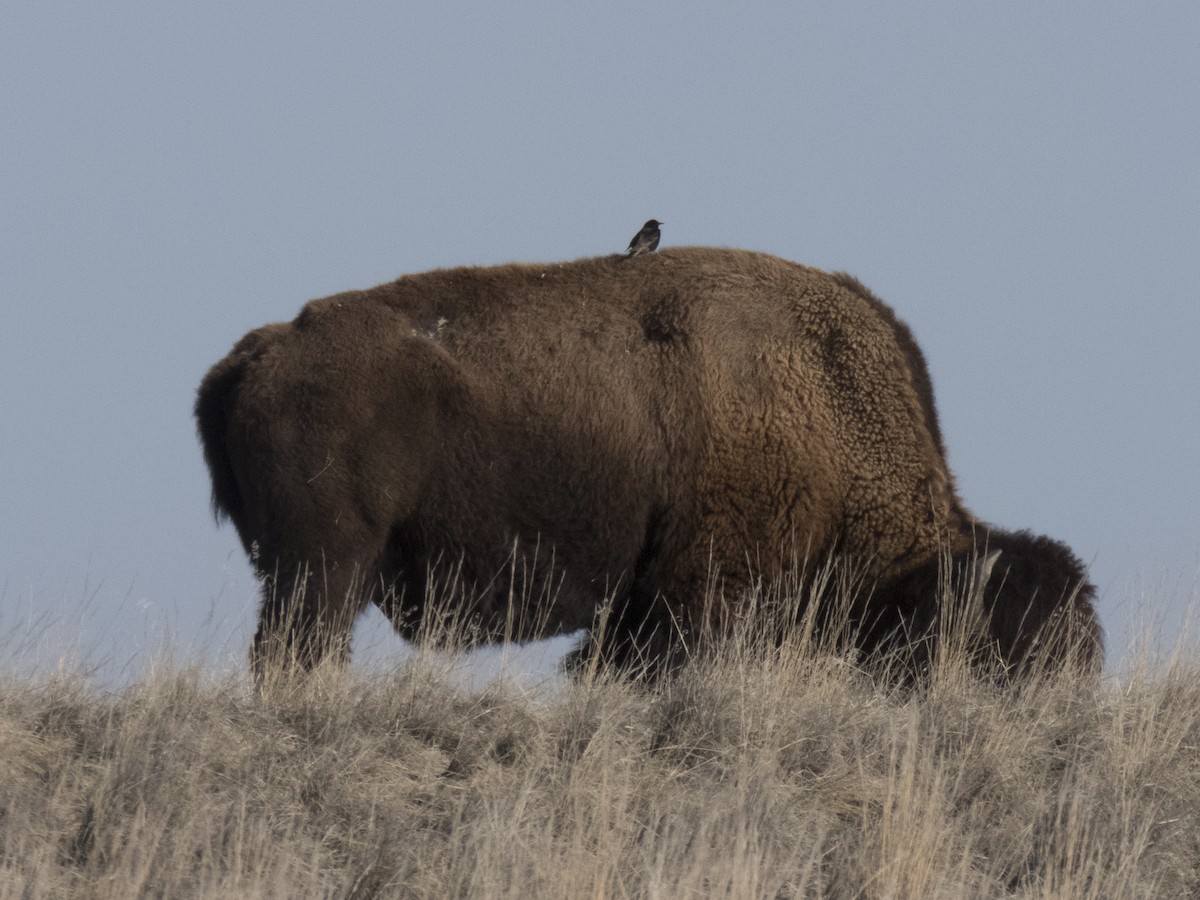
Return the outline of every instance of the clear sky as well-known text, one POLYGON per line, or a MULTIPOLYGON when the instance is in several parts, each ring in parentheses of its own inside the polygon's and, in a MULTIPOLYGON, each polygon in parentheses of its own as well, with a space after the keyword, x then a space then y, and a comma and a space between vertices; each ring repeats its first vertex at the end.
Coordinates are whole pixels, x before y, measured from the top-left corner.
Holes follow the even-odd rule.
MULTIPOLYGON (((1066 540, 1092 567, 1113 652, 1126 650, 1130 624, 1152 617, 1170 642, 1196 589, 1200 542, 1200 4, 1065 2, 850 4, 618 3, 410 3, 7 3, 0 24, 0 661, 51 666, 61 644, 74 642, 107 679, 139 672, 167 634, 181 656, 242 666, 255 615, 254 583, 231 526, 215 527, 191 410, 200 377, 250 327, 292 317, 305 300, 435 267, 574 258, 620 251, 646 218, 664 220, 663 245, 733 245, 856 274, 910 323, 929 361, 952 466, 967 505, 984 519, 1066 540)), ((398 649, 367 627, 384 658, 398 649)))

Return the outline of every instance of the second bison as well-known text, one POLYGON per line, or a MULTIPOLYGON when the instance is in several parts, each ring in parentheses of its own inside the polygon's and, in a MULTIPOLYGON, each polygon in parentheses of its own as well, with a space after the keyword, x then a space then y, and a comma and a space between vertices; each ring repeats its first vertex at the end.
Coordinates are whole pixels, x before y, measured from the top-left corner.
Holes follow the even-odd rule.
POLYGON ((843 559, 866 577, 853 621, 867 651, 935 632, 944 614, 938 572, 977 557, 996 562, 982 592, 981 638, 1012 669, 1101 659, 1101 639, 1085 571, 1069 549, 1045 537, 990 529, 963 508, 949 471, 925 363, 906 325, 858 282, 758 253, 682 247, 633 260, 607 256, 565 264, 443 269, 308 303, 294 321, 252 330, 204 378, 195 407, 217 513, 229 516, 264 580, 264 598, 251 658, 260 675, 275 662, 310 667, 329 654, 346 657, 353 622, 367 603, 376 602, 402 635, 412 637, 431 596, 453 585, 459 608, 487 638, 528 638, 592 627, 607 602, 608 620, 584 650, 620 663, 672 655, 696 630, 739 616, 753 579, 805 581, 805 560, 843 559), (526 596, 544 597, 547 604, 538 618, 511 609, 513 572, 520 572, 526 596))

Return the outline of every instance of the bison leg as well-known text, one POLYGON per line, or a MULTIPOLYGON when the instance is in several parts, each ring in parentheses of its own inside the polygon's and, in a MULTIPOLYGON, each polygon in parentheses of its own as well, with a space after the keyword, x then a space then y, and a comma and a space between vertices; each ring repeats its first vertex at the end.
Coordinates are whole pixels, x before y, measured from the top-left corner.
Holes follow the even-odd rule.
POLYGON ((687 628, 672 615, 660 596, 652 601, 641 603, 627 599, 615 601, 601 610, 593 627, 581 646, 568 657, 566 664, 569 671, 583 673, 600 666, 622 674, 652 680, 681 664, 687 657, 687 628))
POLYGON ((260 682, 269 674, 311 670, 326 660, 342 666, 348 660, 351 635, 354 623, 370 598, 372 583, 367 577, 368 568, 358 564, 342 562, 321 564, 295 563, 289 566, 280 565, 277 572, 263 579, 263 598, 257 630, 250 653, 251 669, 260 682))
POLYGON ((610 603, 602 607, 583 645, 568 658, 567 667, 578 673, 600 664, 620 673, 652 681, 680 667, 702 646, 728 636, 731 619, 724 614, 724 597, 736 595, 745 588, 744 579, 695 578, 679 583, 693 585, 668 596, 650 586, 645 579, 634 577, 631 589, 616 594, 610 603))

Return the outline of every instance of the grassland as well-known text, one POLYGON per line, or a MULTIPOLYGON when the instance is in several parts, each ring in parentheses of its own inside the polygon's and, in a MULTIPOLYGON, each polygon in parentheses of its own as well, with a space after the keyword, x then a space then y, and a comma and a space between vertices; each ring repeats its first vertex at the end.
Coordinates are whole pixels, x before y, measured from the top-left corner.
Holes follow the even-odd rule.
POLYGON ((84 675, 0 679, 0 898, 149 897, 470 897, 1159 898, 1200 896, 1200 679, 1195 658, 1183 654, 1099 685, 1065 677, 1009 689, 973 677, 950 654, 920 688, 901 688, 849 656, 798 638, 780 647, 742 637, 649 688, 595 670, 533 690, 502 681, 481 692, 465 689, 446 658, 419 653, 388 675, 320 673, 306 682, 256 692, 245 676, 166 667, 115 693, 100 691, 84 675))

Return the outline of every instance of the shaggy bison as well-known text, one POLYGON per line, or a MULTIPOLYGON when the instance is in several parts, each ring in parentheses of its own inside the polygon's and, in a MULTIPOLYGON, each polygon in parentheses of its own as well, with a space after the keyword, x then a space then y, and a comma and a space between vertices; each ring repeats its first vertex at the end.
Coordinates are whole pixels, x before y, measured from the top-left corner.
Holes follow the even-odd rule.
POLYGON ((367 603, 376 602, 403 636, 413 637, 431 596, 450 589, 485 638, 528 638, 592 627, 602 607, 607 620, 582 651, 625 664, 642 657, 665 659, 701 627, 738 618, 753 579, 805 581, 804 560, 850 560, 866 578, 853 617, 867 651, 935 632, 942 615, 938 574, 977 558, 992 572, 981 592, 980 630, 993 655, 1012 669, 1061 665, 1070 657, 1096 667, 1102 644, 1085 571, 1068 549, 1049 538, 988 528, 962 507, 949 470, 924 360, 906 325, 857 281, 749 251, 680 247, 631 261, 614 255, 568 263, 434 271, 310 302, 293 321, 250 331, 204 378, 195 407, 217 514, 230 517, 264 581, 264 598, 251 661, 259 674, 277 664, 310 667, 329 654, 346 657, 352 623, 367 603), (516 571, 528 593, 548 599, 539 619, 510 608, 516 571))

